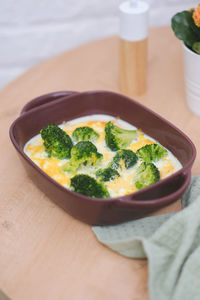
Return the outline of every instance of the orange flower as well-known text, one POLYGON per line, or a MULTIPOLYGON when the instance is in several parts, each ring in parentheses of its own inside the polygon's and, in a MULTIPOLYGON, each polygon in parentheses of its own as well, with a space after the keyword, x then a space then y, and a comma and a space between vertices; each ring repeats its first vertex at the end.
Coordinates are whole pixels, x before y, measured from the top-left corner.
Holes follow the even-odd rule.
POLYGON ((192 15, 194 22, 197 27, 200 27, 200 3, 195 11, 194 9, 193 16, 192 15))

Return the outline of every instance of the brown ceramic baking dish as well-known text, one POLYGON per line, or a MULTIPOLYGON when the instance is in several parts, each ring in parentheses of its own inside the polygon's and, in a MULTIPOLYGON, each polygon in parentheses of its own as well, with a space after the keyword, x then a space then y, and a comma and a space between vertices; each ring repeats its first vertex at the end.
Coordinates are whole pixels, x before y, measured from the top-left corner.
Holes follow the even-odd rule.
POLYGON ((14 121, 10 128, 10 138, 18 153, 30 177, 45 194, 68 213, 78 219, 89 224, 101 225, 118 223, 141 217, 166 205, 178 199, 183 193, 189 184, 191 175, 191 168, 196 155, 195 147, 189 138, 172 124, 147 108, 137 102, 117 93, 105 91, 91 91, 82 93, 72 92, 58 92, 44 95, 33 100, 26 104, 22 111, 20 116, 14 121), (105 114, 117 116, 141 129, 148 135, 156 139, 176 156, 183 165, 182 169, 170 176, 150 186, 135 193, 116 198, 100 199, 87 197, 68 190, 56 182, 46 174, 29 159, 23 151, 24 146, 27 141, 34 136, 39 133, 40 129, 50 123, 60 124, 64 121, 68 121, 72 119, 91 114, 105 114))

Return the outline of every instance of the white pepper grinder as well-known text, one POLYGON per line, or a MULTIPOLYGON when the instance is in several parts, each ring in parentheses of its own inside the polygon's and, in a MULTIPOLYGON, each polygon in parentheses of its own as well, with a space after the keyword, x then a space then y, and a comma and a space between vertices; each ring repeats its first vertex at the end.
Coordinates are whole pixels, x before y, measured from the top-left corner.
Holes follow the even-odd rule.
POLYGON ((131 0, 124 2, 119 6, 120 16, 120 92, 130 97, 134 97, 142 94, 146 92, 147 86, 147 49, 148 27, 148 17, 149 7, 148 3, 140 0, 131 0))

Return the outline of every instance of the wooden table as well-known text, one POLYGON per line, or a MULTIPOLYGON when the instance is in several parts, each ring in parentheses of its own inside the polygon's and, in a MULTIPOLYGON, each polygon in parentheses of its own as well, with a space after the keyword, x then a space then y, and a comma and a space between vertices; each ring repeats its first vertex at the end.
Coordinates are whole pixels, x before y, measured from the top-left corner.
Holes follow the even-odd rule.
MULTIPOLYGON (((125 300, 148 299, 148 270, 146 260, 127 259, 115 253, 98 243, 90 227, 74 219, 52 203, 41 191, 37 189, 27 176, 8 137, 8 129, 11 123, 18 115, 24 104, 32 98, 45 93, 60 90, 68 90, 83 91, 93 89, 100 89, 118 91, 118 39, 113 37, 86 45, 48 60, 38 65, 10 84, 0 92, 0 113, 1 161, 0 228, 0 287, 12 300, 64 300, 68 299, 83 300, 125 300)), ((199 151, 200 148, 200 138, 199 133, 200 119, 189 111, 187 107, 184 92, 183 71, 180 42, 173 35, 170 28, 162 28, 151 29, 149 43, 149 67, 148 90, 146 94, 135 99, 151 108, 172 122, 190 136, 199 151)), ((200 159, 198 156, 193 168, 193 174, 200 173, 200 159)), ((180 209, 180 201, 161 211, 174 211, 180 209)))

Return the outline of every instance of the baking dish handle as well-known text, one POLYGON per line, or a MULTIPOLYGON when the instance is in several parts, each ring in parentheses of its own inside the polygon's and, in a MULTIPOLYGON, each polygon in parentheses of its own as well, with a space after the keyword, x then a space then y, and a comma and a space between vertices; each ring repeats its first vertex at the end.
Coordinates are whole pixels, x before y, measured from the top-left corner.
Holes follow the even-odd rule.
POLYGON ((180 198, 188 186, 190 182, 191 178, 191 173, 190 171, 185 174, 183 174, 182 182, 180 186, 169 194, 168 195, 164 195, 160 197, 156 198, 157 197, 150 197, 150 199, 148 199, 148 193, 145 195, 144 193, 142 197, 138 197, 133 195, 128 195, 122 199, 118 199, 121 201, 118 201, 118 206, 123 207, 132 207, 130 206, 136 207, 136 206, 145 208, 145 206, 152 207, 159 207, 161 204, 173 202, 176 199, 180 198))
POLYGON ((35 98, 27 103, 23 108, 20 114, 20 115, 24 114, 29 111, 37 107, 44 105, 60 98, 61 98, 73 95, 73 94, 77 94, 79 92, 69 91, 58 91, 60 92, 56 92, 45 94, 41 96, 35 98))

